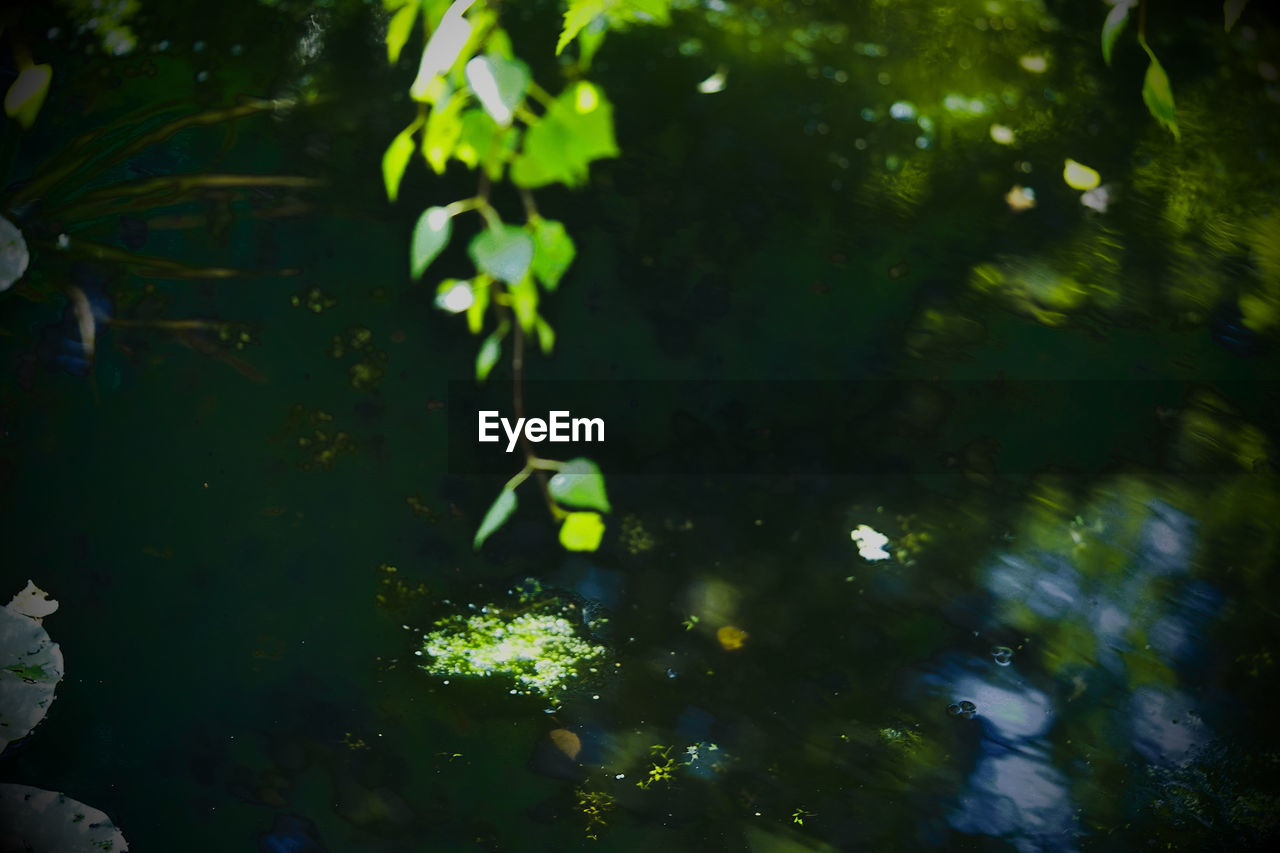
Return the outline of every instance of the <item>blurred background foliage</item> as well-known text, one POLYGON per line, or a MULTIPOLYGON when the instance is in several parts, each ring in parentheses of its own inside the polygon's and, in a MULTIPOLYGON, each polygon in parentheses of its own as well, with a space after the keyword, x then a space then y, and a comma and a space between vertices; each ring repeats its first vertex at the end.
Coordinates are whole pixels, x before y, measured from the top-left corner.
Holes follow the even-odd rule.
MULTIPOLYGON (((566 7, 546 0, 501 4, 513 51, 550 93, 590 78, 612 103, 618 157, 593 163, 584 186, 540 188, 537 201, 572 233, 577 256, 544 310, 558 337, 553 357, 529 360, 532 378, 604 382, 618 394, 641 378, 894 380, 913 390, 880 416, 920 448, 916 476, 639 477, 605 470, 615 511, 596 555, 564 555, 544 514, 522 505, 477 555, 472 538, 501 482, 447 471, 447 382, 475 376, 470 331, 435 310, 439 282, 474 275, 466 225, 415 283, 406 249, 423 208, 477 192, 466 164, 406 170, 395 204, 387 203, 381 157, 415 111, 408 89, 425 34, 387 64, 388 13, 379 2, 233 2, 212 15, 141 0, 120 4, 30 4, 4 18, 5 80, 47 64, 49 88, 28 130, 17 116, 3 126, 4 218, 22 234, 27 263, 2 298, 1 475, 10 525, 6 580, 36 579, 67 607, 57 632, 68 670, 49 719, 0 759, 0 775, 92 802, 142 847, 368 850, 435 849, 918 849, 1264 849, 1275 834, 1276 574, 1275 361, 1280 319, 1280 231, 1276 223, 1280 32, 1262 3, 1249 4, 1228 30, 1219 2, 1148 3, 1144 38, 1171 79, 1178 137, 1152 116, 1141 94, 1149 65, 1131 20, 1105 62, 1099 36, 1112 6, 1101 2, 671 2, 670 25, 609 32, 584 64, 581 39, 557 54, 566 7), (466 618, 472 607, 581 613, 576 630, 612 666, 553 712, 499 679, 428 676, 416 664, 431 626, 466 618), (27 189, 79 150, 91 153, 62 183, 63 209, 27 189), (850 534, 864 525, 886 537, 885 559, 865 558, 850 534), (207 186, 214 175, 254 176, 235 186, 207 186), (514 584, 529 576, 541 587, 526 601, 514 584), (110 249, 72 257, 77 239, 110 249)), ((751 407, 728 382, 707 384, 708 408, 751 407)), ((496 187, 491 204, 506 221, 521 221, 520 195, 496 187)), ((814 459, 840 438, 815 430, 814 459)))

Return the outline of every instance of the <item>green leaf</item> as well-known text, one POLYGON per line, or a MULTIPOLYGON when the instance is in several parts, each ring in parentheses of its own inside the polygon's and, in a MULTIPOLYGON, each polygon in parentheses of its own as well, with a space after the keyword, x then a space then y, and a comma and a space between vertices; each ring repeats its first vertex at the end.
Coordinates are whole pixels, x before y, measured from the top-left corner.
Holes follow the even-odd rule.
POLYGON ((1145 76, 1142 92, 1143 99, 1151 115, 1160 123, 1169 129, 1177 141, 1181 138, 1176 120, 1174 100, 1169 79, 1153 52, 1144 42, 1142 46, 1150 58, 1150 63, 1145 76))
POLYGON ((521 328, 527 333, 533 332, 535 322, 537 318, 538 296, 538 290, 531 276, 527 275, 511 288, 512 302, 512 308, 521 328))
POLYGON ((461 93, 455 93, 443 105, 438 102, 431 110, 426 123, 426 131, 423 138, 422 151, 427 162, 437 174, 443 174, 449 158, 453 152, 461 136, 462 126, 460 115, 466 102, 465 96, 461 93))
POLYGON ((495 54, 472 58, 466 65, 466 76, 468 83, 488 115, 501 127, 510 125, 516 108, 522 101, 531 78, 528 66, 520 59, 508 59, 495 54))
POLYGON ((616 156, 618 152, 613 130, 612 107, 597 87, 585 81, 579 81, 561 93, 546 112, 526 133, 522 151, 512 164, 512 180, 519 186, 534 188, 557 182, 572 186, 582 184, 587 176, 589 163, 596 159, 616 156))
POLYGON ((429 101, 433 80, 448 71, 460 57, 472 34, 472 23, 453 7, 449 8, 432 34, 424 48, 417 75, 410 89, 410 96, 419 101, 429 101))
POLYGON ((1249 0, 1225 0, 1224 5, 1224 31, 1229 32, 1241 15, 1249 0))
POLYGON ((569 0, 568 6, 564 15, 564 25, 556 47, 556 55, 560 54, 569 43, 597 16, 604 12, 606 5, 605 0, 569 0))
POLYGON ((421 122, 416 122, 396 136, 385 151, 382 161, 382 172, 388 201, 395 203, 403 176, 414 149, 413 135, 421 122))
POLYGON ((42 106, 50 86, 53 68, 48 64, 28 65, 22 69, 17 78, 7 91, 4 101, 5 112, 25 129, 29 129, 34 123, 42 106))
POLYGON ((474 537, 473 548, 478 550, 486 539, 506 522, 517 508, 517 500, 514 490, 504 489, 490 507, 474 537))
POLYGON ((568 506, 581 507, 608 512, 612 511, 606 495, 604 479, 597 465, 591 459, 580 457, 566 462, 563 466, 548 482, 548 488, 553 498, 558 502, 568 506))
POLYGON ((525 229, 517 226, 499 224, 480 233, 470 243, 469 254, 479 270, 497 279, 513 285, 524 279, 529 270, 534 252, 533 240, 525 229))
POLYGON ((536 317, 535 327, 539 342, 540 347, 544 355, 550 355, 554 349, 555 339, 555 334, 554 330, 546 321, 542 316, 536 317))
POLYGON ((669 10, 670 0, 623 0, 618 5, 618 11, 624 13, 619 16, 629 20, 634 20, 663 25, 670 24, 670 15, 669 10))
POLYGON ((1101 46, 1104 60, 1109 67, 1112 61, 1112 51, 1115 43, 1127 23, 1129 13, 1132 4, 1128 2, 1121 2, 1113 6, 1104 23, 1101 33, 1101 46))
POLYGON ((451 217, 446 208, 434 206, 425 210, 416 223, 411 240, 411 274, 414 279, 420 278, 432 261, 442 252, 451 237, 451 217))
POLYGON ((572 512, 567 515, 560 529, 559 538, 562 545, 567 551, 594 551, 598 549, 605 530, 605 526, 599 514, 594 512, 572 512))
POLYGON ((476 377, 478 382, 484 382, 501 356, 501 342, 509 330, 509 324, 504 322, 487 337, 482 344, 476 359, 476 377))
POLYGON ((467 311, 467 321, 470 334, 479 334, 483 327, 484 314, 490 302, 492 281, 488 276, 480 275, 475 278, 472 283, 472 290, 474 301, 467 311))
POLYGON ((576 248, 561 222, 552 220, 538 219, 534 226, 534 254, 532 262, 532 271, 548 292, 555 291, 561 278, 575 258, 576 248))
POLYGON ((400 8, 394 15, 389 23, 385 40, 389 64, 395 65, 412 31, 420 6, 419 2, 410 2, 400 8))

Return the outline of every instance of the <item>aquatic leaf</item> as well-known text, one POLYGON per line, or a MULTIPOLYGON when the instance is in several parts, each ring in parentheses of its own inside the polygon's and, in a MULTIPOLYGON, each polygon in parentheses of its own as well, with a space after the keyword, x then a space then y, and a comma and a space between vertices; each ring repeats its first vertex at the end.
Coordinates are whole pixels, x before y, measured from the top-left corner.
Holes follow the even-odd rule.
POLYGON ((52 75, 52 67, 46 63, 24 67, 6 94, 4 105, 6 114, 17 121, 24 129, 28 129, 33 125, 47 95, 52 75))
POLYGON ((510 489, 504 489, 490 507, 474 537, 473 548, 478 550, 486 539, 506 522, 517 508, 517 499, 514 491, 510 489))
POLYGON ((389 23, 385 40, 389 64, 394 65, 398 62, 399 56, 411 33, 420 7, 419 2, 408 2, 395 13, 389 23))
POLYGON ((605 0, 569 0, 568 6, 564 15, 564 24, 556 48, 556 55, 560 54, 569 43, 597 16, 603 13, 606 5, 605 0))
POLYGON ((444 102, 438 100, 428 116, 422 147, 423 154, 428 163, 437 174, 443 174, 449 158, 452 154, 461 136, 462 130, 460 115, 467 99, 460 94, 455 93, 444 102))
POLYGON ((64 673, 63 658, 58 644, 53 642, 35 614, 48 615, 57 602, 44 602, 42 592, 29 582, 28 587, 18 594, 8 606, 0 609, 0 752, 11 742, 26 736, 46 715, 64 673))
POLYGON ((533 273, 546 290, 555 291, 561 278, 573 261, 576 254, 576 248, 561 222, 552 220, 538 219, 534 226, 534 254, 532 262, 533 273))
POLYGON ((1225 0, 1224 5, 1224 31, 1229 32, 1239 18, 1248 2, 1248 0, 1225 0))
POLYGON ((21 278, 28 267, 30 259, 29 250, 21 231, 6 218, 0 215, 0 292, 5 291, 21 278))
POLYGON ((1100 182, 1100 174, 1095 170, 1068 157, 1065 161, 1063 175, 1064 181, 1073 189, 1084 191, 1091 190, 1098 186, 1100 182))
POLYGON ((603 537, 605 526, 599 514, 595 512, 571 512, 566 517, 560 529, 559 539, 564 549, 572 551, 594 551, 598 549, 603 537))
POLYGON ((129 843, 104 812, 59 793, 23 785, 0 783, 0 826, 4 826, 2 843, 5 850, 57 851, 61 853, 127 853, 129 843))
POLYGON ((1143 99, 1150 113, 1160 123, 1169 129, 1176 140, 1180 140, 1180 132, 1176 121, 1174 99, 1169 78, 1153 52, 1143 41, 1143 46, 1151 60, 1145 76, 1142 92, 1143 99))
POLYGON ((479 233, 470 243, 469 254, 478 269, 496 279, 512 284, 520 282, 528 273, 534 253, 533 241, 526 229, 516 226, 501 224, 479 233))
POLYGON ((1132 7, 1132 2, 1122 1, 1113 6, 1104 23, 1101 33, 1101 40, 1102 54, 1107 65, 1111 66, 1113 46, 1127 23, 1129 12, 1132 7))
POLYGON ((501 325, 492 332, 483 342, 476 358, 476 377, 478 382, 484 382, 501 356, 501 342, 509 330, 509 324, 504 321, 501 325))
POLYGON ((446 246, 451 236, 451 216, 446 208, 434 206, 425 210, 416 223, 411 240, 411 274, 414 279, 420 278, 430 264, 446 246))
POLYGON ((604 479, 597 465, 591 459, 580 457, 566 462, 563 466, 548 482, 548 488, 554 500, 567 506, 582 507, 599 510, 603 512, 612 512, 606 495, 604 479))
POLYGON ((589 163, 596 159, 617 156, 618 152, 613 130, 612 107, 596 87, 586 81, 579 81, 558 96, 544 115, 527 131, 521 153, 512 164, 512 180, 521 187, 534 188, 558 182, 571 186, 581 185, 587 177, 589 163))
POLYGON ((382 157, 382 170, 388 201, 395 203, 403 176, 414 149, 413 135, 420 123, 416 122, 396 135, 382 157))
POLYGON ((539 316, 536 320, 535 327, 539 342, 540 348, 544 355, 550 355, 554 348, 556 336, 554 330, 543 317, 539 316))
POLYGON ((468 83, 488 115, 500 126, 505 127, 511 123, 516 108, 522 101, 531 78, 528 66, 521 60, 504 58, 495 54, 488 54, 471 59, 466 66, 466 75, 468 83))

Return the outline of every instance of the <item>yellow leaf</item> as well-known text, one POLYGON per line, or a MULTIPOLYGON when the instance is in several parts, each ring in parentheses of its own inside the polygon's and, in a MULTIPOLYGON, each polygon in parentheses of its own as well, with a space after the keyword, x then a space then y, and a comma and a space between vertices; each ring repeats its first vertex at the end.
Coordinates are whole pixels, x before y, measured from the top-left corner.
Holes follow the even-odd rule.
POLYGON ((606 527, 599 513, 593 512, 572 512, 567 514, 560 530, 559 538, 564 549, 572 551, 594 551, 598 549, 606 527))
POLYGON ((1064 181, 1073 189, 1084 191, 1092 190, 1100 184, 1100 174, 1095 170, 1083 164, 1068 158, 1065 162, 1063 174, 1064 181))

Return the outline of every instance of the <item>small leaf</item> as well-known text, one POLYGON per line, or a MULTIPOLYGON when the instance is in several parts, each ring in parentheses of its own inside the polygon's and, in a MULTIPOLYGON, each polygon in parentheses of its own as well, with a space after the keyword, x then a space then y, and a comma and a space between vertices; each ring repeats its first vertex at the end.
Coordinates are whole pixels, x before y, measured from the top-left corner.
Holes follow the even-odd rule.
POLYGON ((443 174, 449 158, 453 152, 461 136, 462 130, 460 115, 467 99, 462 94, 456 93, 444 103, 437 102, 428 116, 422 147, 423 154, 428 163, 437 174, 443 174))
POLYGON ((1172 133, 1176 140, 1180 140, 1180 133, 1176 120, 1174 100, 1169 78, 1149 47, 1144 42, 1143 46, 1151 60, 1145 76, 1142 92, 1143 100, 1152 116, 1172 133))
POLYGON ((414 149, 413 135, 420 123, 416 122, 399 133, 392 141, 385 152, 382 161, 382 170, 388 201, 395 203, 403 176, 414 149))
POLYGON ((533 241, 525 228, 501 224, 496 227, 487 229, 476 236, 470 243, 469 254, 479 270, 511 285, 520 282, 529 271, 534 251, 533 241))
POLYGON ((547 323, 545 319, 540 316, 536 319, 535 327, 539 341, 539 345, 544 355, 550 355, 554 349, 555 339, 555 333, 553 328, 547 323))
POLYGON ((475 535, 473 545, 474 549, 478 550, 486 539, 506 522, 517 508, 517 500, 514 490, 504 489, 488 510, 475 535))
POLYGON ((1225 0, 1224 5, 1224 31, 1229 32, 1241 15, 1249 0, 1225 0))
POLYGON ((24 129, 29 129, 34 123, 46 97, 51 82, 52 68, 48 63, 25 66, 7 92, 4 103, 6 114, 17 121, 24 129))
POLYGON ((605 0, 570 0, 564 16, 564 25, 556 47, 556 55, 560 54, 569 43, 598 15, 603 14, 605 7, 605 0))
POLYGON ((559 538, 562 545, 567 551, 594 551, 598 549, 605 530, 605 526, 599 514, 595 512, 572 512, 567 515, 560 529, 559 538))
POLYGON ((583 507, 599 510, 603 512, 612 512, 606 495, 604 479, 597 465, 590 459, 580 457, 568 461, 548 482, 548 488, 553 498, 558 502, 568 506, 583 507))
POLYGON ((457 9, 456 3, 445 14, 424 48, 417 75, 410 89, 410 96, 419 101, 428 101, 433 80, 448 71, 460 57, 472 33, 472 25, 457 9))
POLYGON ((409 2, 400 8, 394 15, 389 23, 385 40, 389 64, 395 65, 412 31, 420 6, 419 2, 409 2))
POLYGON ((531 78, 528 66, 519 59, 507 59, 495 54, 472 58, 466 65, 466 76, 468 83, 488 115, 502 128, 510 125, 516 108, 522 101, 531 78))
POLYGON ((509 330, 509 324, 504 322, 485 339, 477 355, 476 364, 476 375, 477 381, 483 383, 491 372, 501 355, 501 342, 509 330))
POLYGON ((491 293, 491 279, 487 276, 481 275, 472 281, 472 290, 474 301, 467 310, 467 320, 469 331, 473 334, 479 334, 483 327, 484 314, 489 305, 491 293))
POLYGON ((442 252, 451 237, 451 216, 446 208, 434 206, 427 209, 419 218, 414 229, 411 242, 411 274, 414 279, 420 278, 432 261, 442 252))
POLYGON ((528 333, 533 332, 535 322, 537 318, 538 296, 538 290, 531 276, 527 275, 511 288, 512 309, 522 330, 528 333))
POLYGON ((526 133, 521 153, 512 164, 511 179, 519 186, 534 188, 558 182, 573 186, 583 183, 587 176, 589 163, 596 159, 617 156, 618 150, 613 130, 612 107, 597 87, 585 81, 579 81, 562 92, 547 111, 526 133))
POLYGON ((1118 2, 1111 10, 1104 23, 1101 33, 1101 46, 1104 60, 1109 67, 1112 61, 1112 51, 1115 43, 1126 25, 1131 7, 1131 2, 1118 2))
POLYGON ((532 271, 548 292, 555 291, 562 276, 571 264, 576 254, 576 248, 561 222, 552 220, 538 219, 534 227, 534 254, 532 262, 532 271))
POLYGON ((1092 190, 1100 184, 1100 173, 1088 166, 1069 158, 1064 163, 1063 177, 1066 184, 1074 189, 1084 191, 1092 190))

